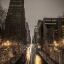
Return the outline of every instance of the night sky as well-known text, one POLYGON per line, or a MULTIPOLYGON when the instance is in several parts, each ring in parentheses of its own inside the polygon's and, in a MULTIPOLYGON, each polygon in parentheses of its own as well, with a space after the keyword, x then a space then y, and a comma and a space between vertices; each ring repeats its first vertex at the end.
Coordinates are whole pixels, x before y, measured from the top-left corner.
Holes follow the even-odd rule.
MULTIPOLYGON (((24 5, 25 9, 25 14, 26 20, 29 24, 29 25, 31 32, 31 37, 33 34, 34 26, 35 24, 35 20, 37 23, 38 19, 44 20, 42 19, 45 17, 57 17, 62 15, 64 11, 64 0, 25 0, 25 7, 24 5)), ((10 0, 1 0, 1 2, 3 6, 3 7, 8 9, 10 0)))

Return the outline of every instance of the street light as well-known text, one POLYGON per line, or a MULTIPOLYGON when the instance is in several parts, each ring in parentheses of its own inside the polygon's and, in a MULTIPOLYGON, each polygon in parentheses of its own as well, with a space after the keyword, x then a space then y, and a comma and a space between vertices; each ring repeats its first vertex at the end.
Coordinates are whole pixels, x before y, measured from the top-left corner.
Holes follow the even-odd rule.
POLYGON ((3 42, 2 46, 10 46, 11 44, 12 43, 8 40, 4 42, 3 42))

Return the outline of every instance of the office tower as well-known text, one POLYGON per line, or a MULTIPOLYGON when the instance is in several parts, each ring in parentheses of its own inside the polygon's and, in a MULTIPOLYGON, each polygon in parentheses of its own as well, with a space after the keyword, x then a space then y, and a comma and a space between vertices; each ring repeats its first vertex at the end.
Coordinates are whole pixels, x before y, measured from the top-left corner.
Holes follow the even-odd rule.
POLYGON ((5 23, 6 37, 12 37, 14 39, 19 40, 22 41, 20 40, 24 41, 25 37, 25 15, 24 4, 24 0, 10 0, 9 8, 8 11, 5 23))

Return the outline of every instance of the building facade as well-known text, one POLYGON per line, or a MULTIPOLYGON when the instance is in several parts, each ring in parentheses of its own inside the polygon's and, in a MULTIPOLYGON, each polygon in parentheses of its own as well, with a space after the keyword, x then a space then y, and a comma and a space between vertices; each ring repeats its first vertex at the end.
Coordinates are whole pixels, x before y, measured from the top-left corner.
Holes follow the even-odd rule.
POLYGON ((28 22, 25 22, 26 32, 26 38, 27 44, 30 44, 31 42, 30 32, 28 22))
POLYGON ((25 15, 24 4, 24 0, 10 0, 9 8, 8 11, 5 23, 6 37, 12 37, 14 39, 19 40, 22 41, 20 40, 24 41, 26 36, 25 33, 25 15))
POLYGON ((54 40, 58 42, 61 41, 64 38, 64 17, 58 17, 58 18, 44 18, 42 22, 40 25, 39 29, 38 28, 39 36, 40 36, 40 40, 39 42, 42 48, 44 45, 46 46, 46 45, 49 45, 52 44, 54 42, 54 40), (47 44, 45 45, 45 44, 47 44))
POLYGON ((44 20, 38 20, 37 26, 38 32, 37 39, 39 44, 41 45, 42 43, 42 38, 43 34, 41 33, 43 33, 41 28, 42 26, 42 21, 44 20))
POLYGON ((37 25, 35 25, 34 28, 34 42, 32 43, 37 44, 38 42, 37 38, 38 30, 37 25))

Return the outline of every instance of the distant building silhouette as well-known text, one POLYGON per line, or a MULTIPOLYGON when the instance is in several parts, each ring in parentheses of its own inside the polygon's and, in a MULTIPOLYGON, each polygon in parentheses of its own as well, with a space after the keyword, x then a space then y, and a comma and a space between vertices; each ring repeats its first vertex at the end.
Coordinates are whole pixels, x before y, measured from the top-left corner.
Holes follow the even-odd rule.
POLYGON ((27 30, 26 36, 27 36, 26 40, 29 45, 31 42, 30 32, 28 22, 25 22, 26 32, 27 30))
POLYGON ((34 27, 34 42, 32 43, 36 44, 37 43, 37 39, 38 29, 36 24, 34 27))

